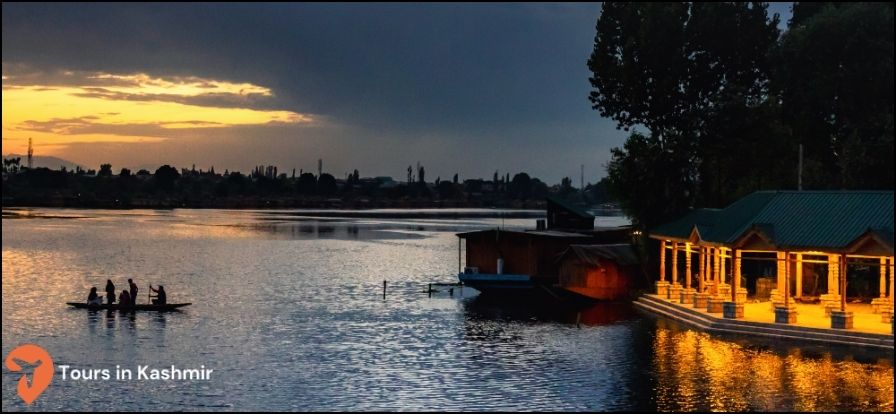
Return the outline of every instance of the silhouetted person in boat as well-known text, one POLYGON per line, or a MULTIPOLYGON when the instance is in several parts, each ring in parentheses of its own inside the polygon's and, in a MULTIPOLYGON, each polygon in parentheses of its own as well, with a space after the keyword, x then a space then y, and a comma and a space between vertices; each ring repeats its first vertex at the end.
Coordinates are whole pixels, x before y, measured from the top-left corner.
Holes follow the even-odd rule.
POLYGON ((150 290, 156 294, 155 299, 151 300, 154 305, 162 305, 166 304, 167 300, 167 296, 163 286, 159 285, 158 289, 153 289, 150 284, 150 290))
POLYGON ((107 279, 107 283, 105 289, 108 304, 112 305, 115 301, 115 286, 110 279, 107 279))
POLYGON ((138 286, 129 278, 128 280, 130 292, 129 291, 131 302, 129 303, 133 306, 136 305, 138 289, 138 286))
POLYGON ((90 305, 101 305, 102 303, 102 298, 98 295, 96 287, 92 287, 88 296, 87 300, 87 304, 90 305))
POLYGON ((130 295, 127 290, 123 289, 119 297, 119 310, 127 310, 131 309, 133 304, 131 300, 130 295))

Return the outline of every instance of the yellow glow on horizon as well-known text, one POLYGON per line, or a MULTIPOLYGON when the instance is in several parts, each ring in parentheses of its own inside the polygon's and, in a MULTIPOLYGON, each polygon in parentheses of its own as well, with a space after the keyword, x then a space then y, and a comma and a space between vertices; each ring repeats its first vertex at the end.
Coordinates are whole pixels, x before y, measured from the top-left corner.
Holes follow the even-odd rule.
POLYGON ((269 88, 247 83, 234 83, 196 78, 155 78, 145 74, 128 75, 100 74, 86 77, 84 86, 50 86, 40 85, 18 86, 4 76, 2 99, 3 154, 26 152, 28 137, 33 138, 43 154, 75 142, 143 142, 169 139, 174 130, 189 128, 217 128, 284 123, 288 124, 311 123, 314 119, 309 115, 289 111, 252 109, 250 99, 274 96, 269 88), (101 82, 95 85, 89 82, 101 82))

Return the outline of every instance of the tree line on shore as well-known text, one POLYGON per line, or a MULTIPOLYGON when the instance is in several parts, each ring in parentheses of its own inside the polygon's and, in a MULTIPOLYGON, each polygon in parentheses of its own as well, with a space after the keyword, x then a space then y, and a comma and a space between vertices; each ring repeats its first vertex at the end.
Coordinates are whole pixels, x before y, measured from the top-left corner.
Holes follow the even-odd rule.
POLYGON ((550 195, 556 195, 575 201, 597 204, 610 202, 605 180, 587 186, 584 192, 572 186, 572 181, 567 177, 558 185, 550 186, 524 172, 513 175, 495 173, 492 180, 468 179, 461 182, 456 173, 449 181, 438 178, 426 183, 424 167, 418 166, 416 175, 409 173, 408 181, 397 182, 388 177, 361 177, 357 169, 347 174, 343 180, 325 172, 313 173, 293 170, 291 174, 281 173, 273 166, 259 166, 247 174, 237 171, 215 172, 214 167, 204 171, 195 167, 178 169, 165 164, 152 172, 144 169, 135 172, 123 167, 115 174, 110 163, 102 164, 98 170, 30 168, 21 166, 21 159, 3 159, 3 205, 31 205, 104 206, 123 207, 161 205, 170 206, 261 206, 274 200, 277 205, 319 205, 328 200, 377 202, 387 200, 414 200, 417 206, 429 202, 452 201, 454 206, 474 205, 479 206, 530 206, 550 195))
POLYGON ((894 189, 893 90, 893 3, 834 2, 794 3, 786 30, 779 29, 779 15, 769 15, 767 3, 638 3, 604 2, 597 24, 593 53, 587 63, 592 73, 589 100, 600 114, 617 122, 617 127, 632 132, 622 147, 613 149, 607 168, 609 190, 636 225, 647 229, 680 216, 696 207, 723 207, 753 191, 768 189, 894 189))

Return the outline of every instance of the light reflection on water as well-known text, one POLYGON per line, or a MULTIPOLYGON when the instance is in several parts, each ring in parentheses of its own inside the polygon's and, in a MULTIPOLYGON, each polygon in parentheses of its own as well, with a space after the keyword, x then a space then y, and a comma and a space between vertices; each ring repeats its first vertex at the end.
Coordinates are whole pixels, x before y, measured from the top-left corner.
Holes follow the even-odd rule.
MULTIPOLYGON (((45 347, 58 363, 87 368, 133 367, 137 364, 215 368, 212 382, 72 382, 57 378, 33 408, 78 410, 340 409, 363 410, 873 410, 892 407, 893 381, 892 355, 879 360, 863 354, 723 340, 633 311, 628 305, 603 304, 581 312, 577 329, 575 313, 555 306, 536 307, 491 302, 467 289, 427 297, 422 291, 427 283, 453 281, 457 263, 457 232, 500 225, 501 219, 290 218, 243 211, 206 210, 114 211, 30 209, 30 218, 3 218, 3 355, 20 343, 33 342, 45 347), (91 285, 102 289, 108 277, 121 289, 131 276, 140 284, 140 301, 146 301, 147 283, 165 284, 171 302, 194 302, 185 312, 166 314, 140 313, 134 315, 67 309, 63 302, 82 300, 91 285), (389 281, 386 301, 382 300, 382 280, 389 281)), ((13 391, 17 377, 3 369, 3 411, 23 408, 13 391)), ((504 219, 505 227, 530 227, 534 219, 504 219)))
POLYGON ((803 349, 792 345, 764 347, 718 339, 706 334, 685 329, 672 322, 658 319, 655 340, 653 344, 655 374, 657 378, 656 408, 663 411, 688 411, 692 410, 735 411, 751 410, 766 411, 786 410, 805 411, 874 411, 885 409, 892 410, 894 392, 892 354, 886 359, 885 354, 856 352, 862 362, 854 360, 855 355, 836 349, 837 359, 830 352, 814 351, 808 356, 803 354, 803 349))

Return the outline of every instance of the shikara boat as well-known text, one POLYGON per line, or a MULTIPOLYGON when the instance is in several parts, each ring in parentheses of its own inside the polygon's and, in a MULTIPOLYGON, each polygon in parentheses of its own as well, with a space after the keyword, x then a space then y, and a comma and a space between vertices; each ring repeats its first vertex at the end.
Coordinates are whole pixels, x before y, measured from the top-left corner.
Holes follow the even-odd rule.
MULTIPOLYGON (((178 310, 179 308, 191 305, 191 303, 175 303, 173 304, 165 304, 161 305, 149 304, 138 304, 125 310, 148 311, 157 311, 161 312, 178 310)), ((90 305, 80 302, 67 302, 68 305, 79 309, 104 310, 119 310, 121 305, 115 304, 90 305)))

